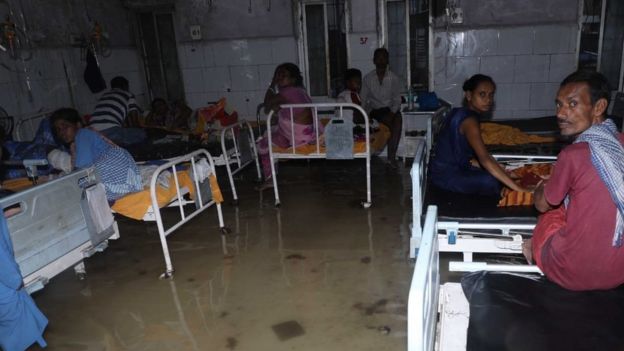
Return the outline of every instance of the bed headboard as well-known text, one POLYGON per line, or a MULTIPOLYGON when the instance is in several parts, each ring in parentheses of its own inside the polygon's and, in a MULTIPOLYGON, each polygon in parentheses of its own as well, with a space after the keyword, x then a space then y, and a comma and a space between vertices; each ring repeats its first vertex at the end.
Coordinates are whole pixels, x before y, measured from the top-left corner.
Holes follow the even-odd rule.
POLYGON ((437 206, 428 206, 423 233, 411 283, 408 300, 408 351, 430 351, 434 350, 436 331, 440 282, 437 225, 437 206))
POLYGON ((413 163, 410 172, 412 183, 412 223, 410 243, 410 258, 415 258, 415 252, 420 243, 422 236, 422 218, 424 199, 426 187, 427 164, 428 154, 426 149, 427 147, 427 142, 423 139, 419 139, 417 145, 413 163))
POLYGON ((44 111, 39 113, 24 116, 19 118, 15 126, 14 136, 16 141, 31 141, 34 137, 41 121, 54 111, 44 111))

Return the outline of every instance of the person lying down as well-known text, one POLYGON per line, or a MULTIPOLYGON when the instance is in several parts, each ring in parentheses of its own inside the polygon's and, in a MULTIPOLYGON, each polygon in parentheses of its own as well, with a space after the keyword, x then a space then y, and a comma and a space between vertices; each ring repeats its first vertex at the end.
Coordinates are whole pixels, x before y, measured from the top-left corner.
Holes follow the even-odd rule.
POLYGON ((141 176, 138 168, 132 156, 124 149, 113 143, 95 131, 83 127, 82 121, 77 111, 70 108, 62 108, 54 112, 51 117, 51 123, 58 138, 68 145, 71 151, 71 168, 85 169, 93 165, 100 181, 104 185, 108 201, 112 202, 127 194, 143 190, 141 176))

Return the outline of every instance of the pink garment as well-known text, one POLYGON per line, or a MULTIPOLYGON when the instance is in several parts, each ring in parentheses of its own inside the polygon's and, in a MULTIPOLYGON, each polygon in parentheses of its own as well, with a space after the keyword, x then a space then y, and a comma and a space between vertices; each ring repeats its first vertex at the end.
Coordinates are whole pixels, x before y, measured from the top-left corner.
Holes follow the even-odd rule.
MULTIPOLYGON (((278 125, 271 127, 271 132, 272 144, 279 147, 286 148, 290 147, 294 145, 295 147, 307 144, 313 144, 316 140, 316 133, 313 124, 300 124, 291 121, 291 110, 294 117, 306 110, 303 108, 284 108, 279 110, 278 115, 278 125)), ((312 103, 312 100, 304 89, 300 87, 289 86, 280 88, 279 94, 285 98, 288 104, 295 104, 312 103)), ((264 175, 266 180, 271 177, 271 169, 268 144, 268 137, 266 133, 258 143, 258 150, 261 160, 264 175)), ((323 130, 322 126, 319 122, 319 135, 321 135, 323 130)))
MULTIPOLYGON (((624 283, 624 248, 613 247, 612 240, 616 222, 616 207, 607 188, 601 179, 592 163, 588 143, 578 143, 567 146, 559 155, 551 175, 544 188, 544 194, 548 203, 555 206, 560 204, 569 196, 569 202, 564 215, 557 215, 566 222, 558 225, 552 216, 543 215, 544 219, 540 218, 536 231, 541 227, 547 236, 540 251, 536 252, 538 265, 549 279, 568 289, 579 290, 611 289, 624 283)), ((624 136, 620 134, 619 139, 624 145, 624 136)))

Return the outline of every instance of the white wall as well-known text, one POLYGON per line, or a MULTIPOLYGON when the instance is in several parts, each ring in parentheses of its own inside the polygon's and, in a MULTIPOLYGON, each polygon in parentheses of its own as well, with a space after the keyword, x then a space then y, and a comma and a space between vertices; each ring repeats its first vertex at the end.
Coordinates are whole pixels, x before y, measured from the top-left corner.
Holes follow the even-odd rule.
POLYGON ((196 43, 185 43, 178 46, 179 56, 188 104, 193 109, 204 106, 223 97, 227 98, 228 103, 239 113, 239 117, 250 120, 255 120, 256 106, 263 101, 266 90, 271 82, 276 66, 284 62, 290 62, 297 63, 297 47, 294 37, 219 41, 200 41, 196 43))
MULTIPOLYGON (((41 111, 52 110, 62 107, 73 107, 78 109, 81 114, 91 113, 100 94, 92 94, 84 81, 83 76, 86 63, 81 55, 81 50, 77 48, 48 48, 35 50, 32 59, 24 62, 12 60, 6 55, 0 53, 0 88, 3 93, 0 96, 0 104, 9 114, 19 118, 41 111), (71 93, 73 93, 75 105, 72 105, 71 93)), ((145 107, 145 84, 139 58, 135 49, 131 48, 113 48, 111 56, 107 58, 100 58, 101 69, 104 77, 107 81, 107 85, 111 78, 117 75, 123 75, 130 81, 131 89, 137 96, 138 103, 145 107)))
POLYGON ((480 73, 491 75, 497 84, 495 119, 527 118, 554 114, 554 98, 560 82, 568 74, 576 70, 577 60, 576 51, 578 36, 578 27, 573 24, 552 24, 494 28, 471 29, 451 31, 437 30, 434 35, 434 89, 437 94, 455 105, 461 104, 463 93, 461 87, 464 81, 473 74, 480 73))

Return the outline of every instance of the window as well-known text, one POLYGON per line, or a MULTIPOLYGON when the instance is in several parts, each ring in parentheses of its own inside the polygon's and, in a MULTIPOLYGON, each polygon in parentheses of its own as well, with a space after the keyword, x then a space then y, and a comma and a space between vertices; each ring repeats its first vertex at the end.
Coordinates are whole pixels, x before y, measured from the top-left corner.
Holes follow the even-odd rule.
POLYGON ((344 87, 344 73, 347 68, 347 58, 345 24, 345 7, 344 0, 334 0, 321 2, 305 3, 303 10, 303 39, 304 59, 303 68, 308 90, 311 96, 324 96, 335 97, 344 87))

